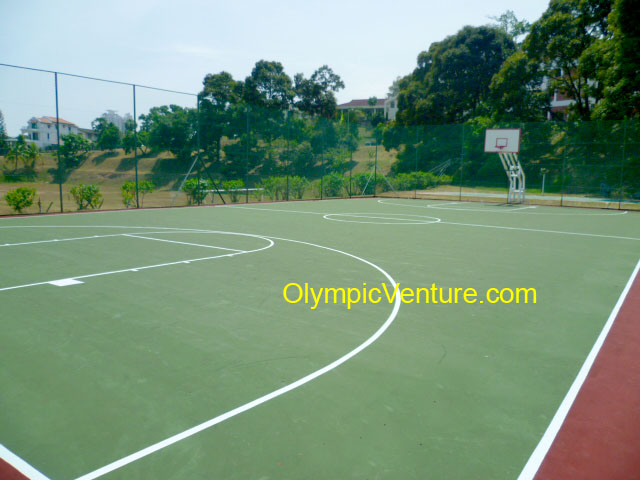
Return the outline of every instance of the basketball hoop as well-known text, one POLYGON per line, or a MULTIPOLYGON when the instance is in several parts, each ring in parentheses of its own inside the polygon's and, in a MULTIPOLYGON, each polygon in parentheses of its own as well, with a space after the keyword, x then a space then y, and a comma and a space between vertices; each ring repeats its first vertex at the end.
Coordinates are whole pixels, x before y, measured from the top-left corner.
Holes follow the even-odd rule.
POLYGON ((525 199, 525 175, 521 165, 518 159, 518 154, 520 150, 521 129, 487 129, 485 133, 485 147, 484 151, 487 153, 498 153, 509 182, 509 190, 507 199, 508 203, 522 203, 525 199))

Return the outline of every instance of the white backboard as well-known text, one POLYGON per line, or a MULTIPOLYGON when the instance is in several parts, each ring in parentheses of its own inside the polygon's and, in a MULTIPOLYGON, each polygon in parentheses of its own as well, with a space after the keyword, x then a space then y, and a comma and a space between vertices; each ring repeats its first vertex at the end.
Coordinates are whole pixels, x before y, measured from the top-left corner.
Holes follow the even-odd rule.
POLYGON ((487 129, 485 135, 485 144, 484 151, 488 153, 519 153, 520 149, 520 143, 521 129, 487 129))

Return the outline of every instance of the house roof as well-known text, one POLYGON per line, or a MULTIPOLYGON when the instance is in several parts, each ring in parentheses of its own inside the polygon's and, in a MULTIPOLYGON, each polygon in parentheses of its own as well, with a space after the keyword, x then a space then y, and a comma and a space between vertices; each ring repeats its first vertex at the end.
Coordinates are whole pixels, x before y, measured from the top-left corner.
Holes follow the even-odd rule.
MULTIPOLYGON (((373 108, 369 104, 367 99, 354 99, 347 103, 341 104, 336 107, 338 108, 373 108)), ((374 108, 383 108, 385 103, 386 99, 382 98, 383 99, 377 99, 377 103, 374 108)))
POLYGON ((44 116, 36 119, 38 121, 45 124, 55 124, 59 122, 60 124, 64 124, 76 126, 73 122, 68 121, 61 118, 52 117, 48 116, 44 116))

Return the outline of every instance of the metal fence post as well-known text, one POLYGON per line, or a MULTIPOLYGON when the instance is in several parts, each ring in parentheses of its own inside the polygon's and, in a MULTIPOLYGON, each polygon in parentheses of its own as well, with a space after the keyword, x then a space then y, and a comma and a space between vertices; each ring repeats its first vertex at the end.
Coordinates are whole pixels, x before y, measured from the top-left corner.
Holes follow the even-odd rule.
POLYGON ((463 178, 464 158, 465 136, 465 126, 466 125, 462 124, 461 129, 461 142, 460 165, 460 170, 459 193, 459 201, 462 201, 462 186, 463 178))
POLYGON ((136 208, 140 208, 139 195, 139 174, 138 157, 137 150, 138 146, 137 125, 136 99, 136 84, 132 85, 133 91, 133 117, 134 123, 134 149, 135 171, 135 181, 136 203, 136 208))
POLYGON ((249 108, 247 105, 246 112, 246 140, 247 144, 246 149, 245 172, 245 203, 249 203, 249 188, 248 184, 249 178, 248 179, 249 157, 249 149, 250 151, 249 144, 250 140, 249 119, 249 108))
POLYGON ((626 160, 626 154, 627 132, 627 119, 623 119, 623 135, 622 156, 620 166, 620 179, 619 198, 619 202, 618 209, 621 210, 621 201, 624 195, 624 164, 626 160))
POLYGON ((55 87, 56 118, 57 147, 58 169, 59 196, 60 210, 61 214, 64 211, 63 206, 63 200, 62 185, 64 168, 63 167, 63 161, 60 156, 60 136, 59 113, 58 83, 58 73, 54 71, 55 87))
POLYGON ((414 152, 414 199, 417 199, 417 188, 418 182, 417 178, 418 166, 418 153, 420 133, 420 127, 418 124, 416 127, 415 143, 414 152))

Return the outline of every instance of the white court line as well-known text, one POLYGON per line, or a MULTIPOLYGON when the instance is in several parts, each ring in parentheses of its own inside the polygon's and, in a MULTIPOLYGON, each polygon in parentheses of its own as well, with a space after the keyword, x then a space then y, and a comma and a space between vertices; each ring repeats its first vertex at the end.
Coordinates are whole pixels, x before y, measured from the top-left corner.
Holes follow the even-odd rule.
MULTIPOLYGON (((263 396, 193 427, 100 468, 75 479, 78 480, 89 480, 97 478, 180 441, 244 412, 282 395, 301 386, 338 367, 365 349, 379 338, 389 327, 396 317, 401 304, 400 296, 396 296, 392 311, 381 327, 370 337, 357 347, 333 362, 318 370, 292 383, 263 396)), ((339 253, 363 262, 382 273, 389 281, 392 287, 396 286, 395 280, 382 268, 358 256, 339 250, 307 242, 270 236, 265 238, 292 242, 311 246, 339 253)))
POLYGON ((370 224, 381 225, 422 225, 440 222, 441 218, 419 215, 406 214, 364 213, 335 213, 322 215, 324 219, 334 221, 346 223, 370 224), (348 218, 360 218, 378 220, 387 220, 387 222, 373 222, 350 220, 348 218), (348 219, 330 218, 332 217, 346 217, 348 219), (386 215, 386 217, 378 216, 380 215, 386 215), (417 217, 415 218, 406 218, 408 217, 417 217), (395 217, 401 217, 396 219, 395 217))
MULTIPOLYGON (((161 239, 149 237, 141 236, 145 234, 143 233, 139 234, 135 233, 136 234, 122 234, 122 236, 133 238, 137 238, 177 244, 192 246, 218 249, 222 250, 238 252, 247 253, 246 251, 242 250, 228 248, 215 246, 184 242, 165 239, 161 239)), ((181 233, 186 233, 185 231, 181 233)))
MULTIPOLYGON (((439 222, 431 222, 433 223, 454 225, 474 227, 478 227, 500 229, 519 231, 529 231, 533 232, 557 234, 581 236, 627 240, 638 241, 640 238, 609 235, 585 233, 576 232, 560 231, 519 227, 512 227, 489 225, 460 223, 454 222, 441 221, 439 222)), ((407 206, 417 208, 425 208, 427 207, 400 204, 391 204, 378 200, 380 204, 407 206)), ((280 210, 261 208, 255 208, 256 210, 271 211, 278 211, 292 213, 288 210, 280 210)), ((299 213, 320 214, 316 212, 308 212, 298 211, 293 213, 299 213)), ((324 215, 350 215, 343 213, 341 214, 334 213, 330 214, 321 214, 324 215)), ((584 214, 576 216, 581 216, 600 215, 598 214, 591 214, 589 215, 584 214)), ((615 214, 601 214, 604 215, 620 215, 623 213, 617 213, 615 214)), ((395 226, 400 223, 394 222, 395 226)))
POLYGON ((534 478, 548 452, 580 390, 617 316, 636 277, 640 270, 640 260, 639 260, 601 332, 584 362, 581 368, 541 439, 520 474, 517 480, 530 480, 534 478))
POLYGON ((284 212, 289 213, 299 213, 308 214, 325 215, 325 213, 317 212, 303 211, 283 209, 267 208, 251 207, 232 205, 223 206, 225 207, 233 209, 244 209, 264 211, 284 212))
POLYGON ((136 267, 126 269, 103 272, 85 275, 74 276, 65 278, 33 283, 0 288, 0 292, 49 284, 55 285, 63 281, 70 280, 74 280, 90 278, 115 274, 130 272, 137 272, 141 270, 164 267, 181 264, 187 264, 195 262, 209 260, 217 258, 229 257, 241 254, 239 253, 232 253, 230 254, 226 254, 214 256, 190 259, 182 260, 173 262, 158 264, 136 267))
MULTIPOLYGON (((523 206, 511 208, 508 210, 499 209, 501 210, 490 210, 479 208, 455 208, 443 207, 442 205, 456 204, 462 205, 466 202, 447 202, 440 204, 418 205, 412 205, 401 203, 386 202, 381 199, 377 202, 384 205, 405 206, 415 208, 426 208, 447 210, 456 211, 472 211, 496 213, 513 213, 521 210, 534 209, 538 206, 523 206)), ((486 205, 481 203, 480 203, 480 205, 486 205)))
MULTIPOLYGON (((127 234, 120 233, 118 234, 100 235, 96 235, 81 237, 66 238, 45 240, 36 241, 28 242, 12 243, 0 244, 0 248, 5 247, 31 245, 50 243, 55 243, 71 241, 97 239, 115 237, 122 236, 126 236, 127 234)), ((155 234, 166 233, 191 233, 189 232, 177 232, 155 231, 149 232, 140 232, 141 235, 155 234)))
MULTIPOLYGON (((413 205, 402 203, 394 203, 378 200, 378 203, 385 205, 390 205, 414 208, 429 208, 456 211, 474 211, 492 213, 524 213, 528 215, 539 215, 562 216, 616 216, 628 214, 627 210, 620 212, 594 213, 578 213, 534 212, 521 212, 521 210, 536 209, 541 206, 524 206, 507 210, 492 210, 473 208, 450 208, 442 207, 439 205, 456 204, 468 204, 471 202, 447 202, 440 204, 418 205, 413 205)), ((550 208, 561 208, 563 207, 558 207, 550 206, 550 208)))
POLYGON ((560 231, 519 227, 496 226, 492 225, 472 224, 452 222, 443 221, 441 222, 436 222, 439 224, 456 225, 460 226, 475 227, 499 229, 521 231, 526 231, 544 233, 560 234, 578 236, 582 236, 602 238, 619 239, 625 240, 640 241, 640 238, 620 236, 597 234, 574 232, 560 231))
POLYGON ((2 459, 31 480, 48 480, 50 479, 30 465, 21 458, 9 450, 0 443, 0 458, 2 459))
MULTIPOLYGON (((85 275, 73 276, 61 279, 57 279, 33 283, 0 288, 0 292, 49 284, 57 285, 51 282, 60 282, 68 280, 77 280, 121 273, 132 272, 181 264, 187 264, 200 261, 203 261, 226 257, 258 252, 270 248, 274 245, 273 241, 266 237, 253 234, 243 234, 230 232, 212 231, 208 233, 215 233, 253 237, 262 239, 267 241, 268 245, 259 249, 249 250, 242 250, 227 254, 198 258, 181 260, 172 262, 130 268, 112 271, 103 272, 85 275)), ((209 245, 191 244, 190 245, 208 248, 216 248, 209 245)), ((138 237, 139 239, 158 240, 152 238, 138 237)))

